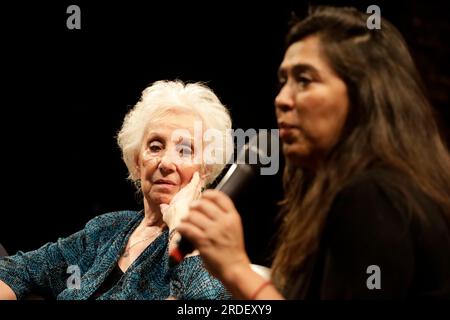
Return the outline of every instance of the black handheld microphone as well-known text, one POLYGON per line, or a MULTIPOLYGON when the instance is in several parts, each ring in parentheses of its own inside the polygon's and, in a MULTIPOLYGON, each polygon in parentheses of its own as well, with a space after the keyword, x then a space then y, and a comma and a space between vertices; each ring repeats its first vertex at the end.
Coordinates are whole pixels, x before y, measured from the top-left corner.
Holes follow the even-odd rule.
MULTIPOLYGON (((258 173, 260 165, 256 159, 267 158, 267 146, 270 142, 270 140, 266 140, 267 143, 260 145, 259 149, 256 145, 256 141, 259 135, 255 135, 250 139, 249 143, 244 146, 239 153, 237 161, 231 165, 227 172, 215 188, 215 189, 226 193, 234 202, 241 192, 251 181, 258 173), (246 157, 250 160, 250 164, 245 162, 246 157)), ((182 261, 186 255, 194 251, 195 248, 190 241, 182 237, 179 241, 177 246, 169 253, 169 262, 170 266, 174 266, 182 261)), ((263 139, 268 138, 264 134, 263 139)), ((260 139, 262 139, 260 134, 260 139)))

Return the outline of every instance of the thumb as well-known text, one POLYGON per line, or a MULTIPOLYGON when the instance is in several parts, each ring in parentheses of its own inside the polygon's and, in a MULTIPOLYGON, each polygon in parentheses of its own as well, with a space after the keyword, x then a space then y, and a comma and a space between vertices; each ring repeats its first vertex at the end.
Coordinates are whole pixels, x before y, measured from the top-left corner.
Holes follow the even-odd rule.
POLYGON ((167 204, 162 203, 164 204, 160 204, 160 210, 162 214, 164 214, 168 208, 170 206, 167 204))
POLYGON ((196 188, 200 182, 201 180, 200 176, 198 171, 196 171, 193 175, 193 176, 191 180, 191 185, 192 185, 196 188))

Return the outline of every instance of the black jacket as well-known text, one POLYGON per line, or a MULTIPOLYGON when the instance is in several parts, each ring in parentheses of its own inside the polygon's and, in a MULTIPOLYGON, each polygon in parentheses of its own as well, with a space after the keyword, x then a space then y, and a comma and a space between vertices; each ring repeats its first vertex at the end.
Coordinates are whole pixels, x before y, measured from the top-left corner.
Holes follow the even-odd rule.
POLYGON ((390 183, 391 174, 383 169, 374 169, 353 179, 336 197, 330 209, 318 252, 312 265, 312 272, 307 286, 300 286, 298 280, 293 279, 293 284, 286 292, 287 297, 293 299, 404 299, 437 298, 450 299, 450 227, 442 211, 437 205, 405 179, 404 184, 423 209, 420 215, 390 183))

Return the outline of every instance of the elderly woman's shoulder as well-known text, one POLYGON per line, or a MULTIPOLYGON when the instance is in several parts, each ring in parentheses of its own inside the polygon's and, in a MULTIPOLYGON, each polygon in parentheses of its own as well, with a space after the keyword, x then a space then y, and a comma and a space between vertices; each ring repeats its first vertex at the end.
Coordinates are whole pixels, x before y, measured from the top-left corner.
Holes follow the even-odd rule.
POLYGON ((101 229, 111 230, 115 230, 123 228, 124 226, 137 219, 142 215, 140 211, 123 210, 125 211, 116 211, 103 214, 95 217, 89 221, 86 225, 86 229, 91 230, 97 231, 101 229))

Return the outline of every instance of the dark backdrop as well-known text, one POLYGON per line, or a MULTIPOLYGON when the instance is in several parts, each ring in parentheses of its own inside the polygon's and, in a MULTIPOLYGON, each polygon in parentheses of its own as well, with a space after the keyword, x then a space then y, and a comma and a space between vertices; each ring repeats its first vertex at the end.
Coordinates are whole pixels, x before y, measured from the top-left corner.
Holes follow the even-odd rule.
MULTIPOLYGON (((3 7, 2 24, 2 107, 3 167, 0 241, 12 254, 19 250, 30 250, 79 230, 94 216, 111 211, 141 208, 136 202, 134 187, 125 180, 127 173, 114 138, 127 111, 139 99, 141 91, 154 80, 178 78, 185 81, 205 81, 231 110, 235 128, 276 128, 273 103, 277 86, 276 71, 283 54, 283 38, 292 13, 304 14, 307 2, 299 0, 282 4, 278 0, 270 3, 190 2, 185 3, 146 1, 94 1, 21 3, 3 7), (81 30, 67 30, 66 25, 66 9, 72 3, 81 7, 81 30)), ((369 4, 379 4, 383 15, 392 21, 405 35, 424 78, 444 132, 448 139, 450 78, 448 34, 450 30, 448 6, 438 1, 311 1, 311 3, 332 3, 340 5, 355 5, 364 11, 369 4)), ((257 263, 269 264, 272 238, 275 233, 276 202, 281 199, 280 175, 263 178, 246 191, 243 200, 238 203, 243 218, 247 245, 252 260, 257 263)))

